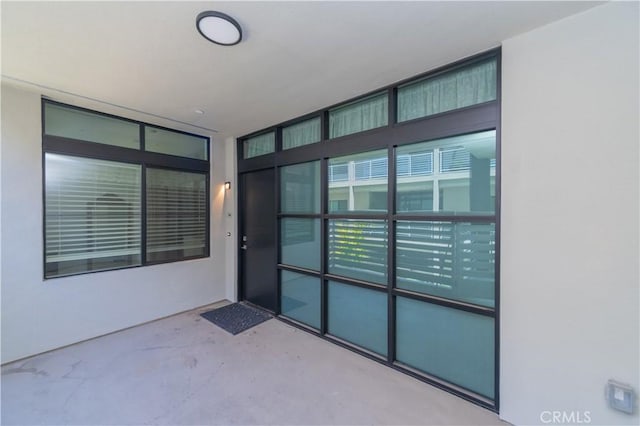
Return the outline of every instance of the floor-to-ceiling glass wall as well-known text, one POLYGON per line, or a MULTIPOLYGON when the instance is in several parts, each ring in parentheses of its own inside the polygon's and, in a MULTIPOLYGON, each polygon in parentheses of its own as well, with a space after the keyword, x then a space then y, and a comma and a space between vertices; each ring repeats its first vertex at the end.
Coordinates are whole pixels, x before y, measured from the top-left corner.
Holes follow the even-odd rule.
POLYGON ((239 173, 266 168, 277 169, 274 197, 278 200, 278 295, 278 313, 281 318, 321 336, 491 408, 497 408, 498 303, 499 215, 499 51, 491 51, 334 107, 260 131, 239 140, 239 173), (261 155, 243 153, 247 141, 266 132, 275 134, 274 148, 261 155))

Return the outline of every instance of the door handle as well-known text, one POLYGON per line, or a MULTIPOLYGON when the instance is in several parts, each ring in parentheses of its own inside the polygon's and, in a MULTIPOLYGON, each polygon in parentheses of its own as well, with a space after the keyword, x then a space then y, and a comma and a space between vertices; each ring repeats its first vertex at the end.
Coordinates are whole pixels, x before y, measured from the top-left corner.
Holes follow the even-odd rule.
POLYGON ((247 250, 247 245, 245 244, 240 247, 242 250, 247 250))

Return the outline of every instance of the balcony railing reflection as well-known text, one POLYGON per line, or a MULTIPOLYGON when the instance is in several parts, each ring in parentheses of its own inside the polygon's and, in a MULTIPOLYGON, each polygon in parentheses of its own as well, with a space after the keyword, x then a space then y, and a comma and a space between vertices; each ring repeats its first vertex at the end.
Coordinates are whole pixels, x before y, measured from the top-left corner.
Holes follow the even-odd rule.
MULTIPOLYGON (((434 153, 438 158, 438 173, 465 172, 471 170, 471 154, 463 147, 440 148, 433 151, 402 155, 397 156, 396 171, 397 177, 427 176, 434 174, 434 153)), ((358 181, 382 178, 388 177, 388 158, 380 158, 333 165, 329 165, 329 182, 345 182, 350 180, 358 181)), ((491 158, 490 163, 491 170, 495 170, 496 160, 491 158)))

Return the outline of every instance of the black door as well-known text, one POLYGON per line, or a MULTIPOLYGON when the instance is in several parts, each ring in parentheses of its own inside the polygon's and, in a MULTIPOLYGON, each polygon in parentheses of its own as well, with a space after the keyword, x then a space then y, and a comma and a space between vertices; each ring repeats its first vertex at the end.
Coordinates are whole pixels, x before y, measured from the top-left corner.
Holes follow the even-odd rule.
POLYGON ((241 286, 240 297, 245 300, 275 313, 277 304, 276 238, 275 183, 275 173, 272 169, 242 174, 242 191, 240 199, 241 226, 240 257, 241 286))

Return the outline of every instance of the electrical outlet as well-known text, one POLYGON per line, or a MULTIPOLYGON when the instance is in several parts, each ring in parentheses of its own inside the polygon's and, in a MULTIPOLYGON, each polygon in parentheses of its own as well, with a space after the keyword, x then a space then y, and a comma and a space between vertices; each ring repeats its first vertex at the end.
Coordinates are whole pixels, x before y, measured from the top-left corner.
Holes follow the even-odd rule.
POLYGON ((633 414, 635 401, 636 397, 634 389, 630 386, 626 384, 618 382, 614 380, 608 380, 605 390, 605 395, 609 406, 613 409, 624 412, 628 414, 633 414))

